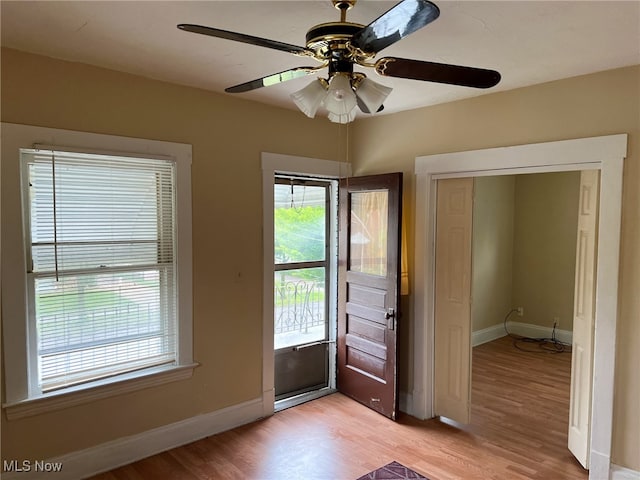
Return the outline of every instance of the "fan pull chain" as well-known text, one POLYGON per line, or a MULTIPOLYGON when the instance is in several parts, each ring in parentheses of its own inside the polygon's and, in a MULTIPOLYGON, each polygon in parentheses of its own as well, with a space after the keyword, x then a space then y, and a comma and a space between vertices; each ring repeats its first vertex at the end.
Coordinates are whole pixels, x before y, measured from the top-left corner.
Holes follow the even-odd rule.
POLYGON ((353 174, 351 166, 350 154, 349 149, 349 123, 346 123, 344 129, 345 127, 345 143, 346 149, 345 156, 345 160, 347 164, 347 170, 348 168, 346 179, 346 187, 348 190, 349 184, 349 177, 353 174))

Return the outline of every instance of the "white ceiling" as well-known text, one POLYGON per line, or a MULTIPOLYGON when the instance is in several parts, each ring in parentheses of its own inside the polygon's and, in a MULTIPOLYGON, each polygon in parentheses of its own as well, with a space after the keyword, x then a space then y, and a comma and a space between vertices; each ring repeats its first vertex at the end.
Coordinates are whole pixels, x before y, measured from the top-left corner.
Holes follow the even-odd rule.
MULTIPOLYGON (((298 66, 316 66, 314 61, 270 49, 179 31, 177 23, 195 23, 304 46, 306 32, 312 25, 340 19, 330 0, 246 1, 1 1, 1 42, 4 46, 57 58, 84 63, 223 93, 224 88, 298 66)), ((385 114, 625 66, 640 64, 640 1, 465 1, 435 0, 442 13, 436 21, 379 53, 377 57, 392 56, 494 69, 502 73, 502 81, 492 89, 482 90, 402 79, 379 77, 372 71, 367 72, 373 79, 394 89, 385 103, 385 114)), ((305 86, 311 78, 303 78, 235 96, 295 110, 289 94, 305 86)), ((368 24, 398 2, 360 0, 347 16, 347 21, 368 24)))

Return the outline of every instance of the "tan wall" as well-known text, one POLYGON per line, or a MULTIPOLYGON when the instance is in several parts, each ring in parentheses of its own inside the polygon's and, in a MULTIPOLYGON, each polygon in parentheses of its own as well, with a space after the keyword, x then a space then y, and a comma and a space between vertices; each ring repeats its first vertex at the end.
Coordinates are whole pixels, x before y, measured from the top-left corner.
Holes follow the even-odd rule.
MULTIPOLYGON (((258 397, 261 383, 261 190, 260 151, 267 151, 338 160, 344 159, 344 132, 325 120, 308 120, 297 112, 278 109, 200 90, 172 85, 101 69, 7 50, 2 50, 2 121, 193 144, 194 326, 195 359, 201 363, 192 379, 8 423, 2 415, 2 446, 4 458, 44 458, 87 447, 258 397)), ((640 68, 628 68, 355 122, 349 129, 351 154, 357 174, 397 171, 405 171, 405 213, 410 220, 414 214, 413 161, 421 155, 627 132, 630 136, 629 156, 625 166, 621 273, 615 410, 614 459, 616 463, 640 470, 640 417, 637 413, 640 397, 636 366, 640 364, 640 236, 640 68)), ((410 390, 411 348, 407 348, 401 359, 401 389, 410 390)), ((411 316, 407 315, 400 344, 410 346, 411 316)), ((407 223, 410 264, 413 250, 413 222, 407 223)), ((411 297, 403 297, 403 306, 410 306, 411 297)))
POLYGON ((46 458, 80 449, 260 397, 262 368, 262 206, 260 152, 264 151, 337 160, 344 159, 345 143, 337 127, 326 120, 311 121, 296 111, 275 108, 201 90, 173 85, 106 70, 3 49, 2 54, 2 121, 193 144, 192 176, 193 220, 194 358, 201 364, 190 379, 29 418, 9 421, 2 415, 2 458, 46 458))
MULTIPOLYGON (((412 206, 415 202, 414 161, 416 156, 623 133, 629 133, 628 155, 624 167, 617 358, 616 363, 613 454, 614 463, 640 470, 640 414, 640 385, 637 368, 640 363, 640 237, 640 67, 636 66, 553 82, 431 107, 358 121, 353 126, 350 146, 356 174, 397 171, 405 171, 405 205, 412 206)), ((413 241, 409 241, 409 265, 413 260, 413 241)), ((404 330, 407 336, 413 319, 408 318, 404 330)), ((408 236, 413 239, 413 224, 408 224, 408 236)), ((403 358, 401 364, 412 364, 412 358, 403 358)), ((408 208, 407 215, 414 215, 414 208, 408 208)), ((401 388, 411 389, 408 380, 401 388)))
POLYGON ((472 305, 472 332, 501 323, 512 308, 524 307, 523 317, 510 316, 510 320, 552 328, 554 317, 559 318, 558 329, 572 331, 579 177, 579 172, 558 172, 554 173, 475 178, 473 229, 472 305))
POLYGON ((499 324, 512 307, 512 289, 514 238, 515 176, 477 177, 474 184, 473 234, 472 239, 472 296, 471 315, 473 332, 499 324))
POLYGON ((558 329, 573 330, 573 306, 575 279, 575 264, 580 172, 558 172, 542 174, 516 176, 513 278, 513 305, 524 307, 524 316, 512 320, 552 328, 554 316, 559 318, 558 329))

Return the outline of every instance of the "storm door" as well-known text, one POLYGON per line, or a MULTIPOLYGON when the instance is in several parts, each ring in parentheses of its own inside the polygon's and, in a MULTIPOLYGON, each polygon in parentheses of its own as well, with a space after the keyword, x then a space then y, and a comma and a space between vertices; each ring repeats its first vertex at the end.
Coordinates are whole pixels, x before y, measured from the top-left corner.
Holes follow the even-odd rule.
POLYGON ((275 399, 280 400, 315 391, 330 386, 330 362, 330 343, 335 334, 331 335, 329 308, 332 289, 329 283, 333 277, 330 271, 331 198, 332 182, 306 178, 283 176, 276 176, 274 187, 274 299, 275 399))

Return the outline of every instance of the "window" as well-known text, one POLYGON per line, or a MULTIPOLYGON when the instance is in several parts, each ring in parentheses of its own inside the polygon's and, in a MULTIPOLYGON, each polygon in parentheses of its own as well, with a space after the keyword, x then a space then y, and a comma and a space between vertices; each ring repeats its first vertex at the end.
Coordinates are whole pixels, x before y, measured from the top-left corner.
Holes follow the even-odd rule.
POLYGON ((23 150, 24 214, 27 219, 27 254, 28 330, 33 344, 30 377, 36 390, 42 392, 158 365, 176 363, 176 296, 174 258, 174 163, 170 161, 32 150, 23 150))
POLYGON ((2 206, 3 226, 11 224, 11 228, 2 228, 3 326, 7 416, 11 419, 72 405, 178 379, 189 378, 194 365, 192 356, 190 145, 58 130, 3 123, 3 202, 2 206), (48 147, 33 144, 38 137, 54 138, 86 148, 48 147), (109 153, 105 152, 155 152, 151 153, 109 153))

